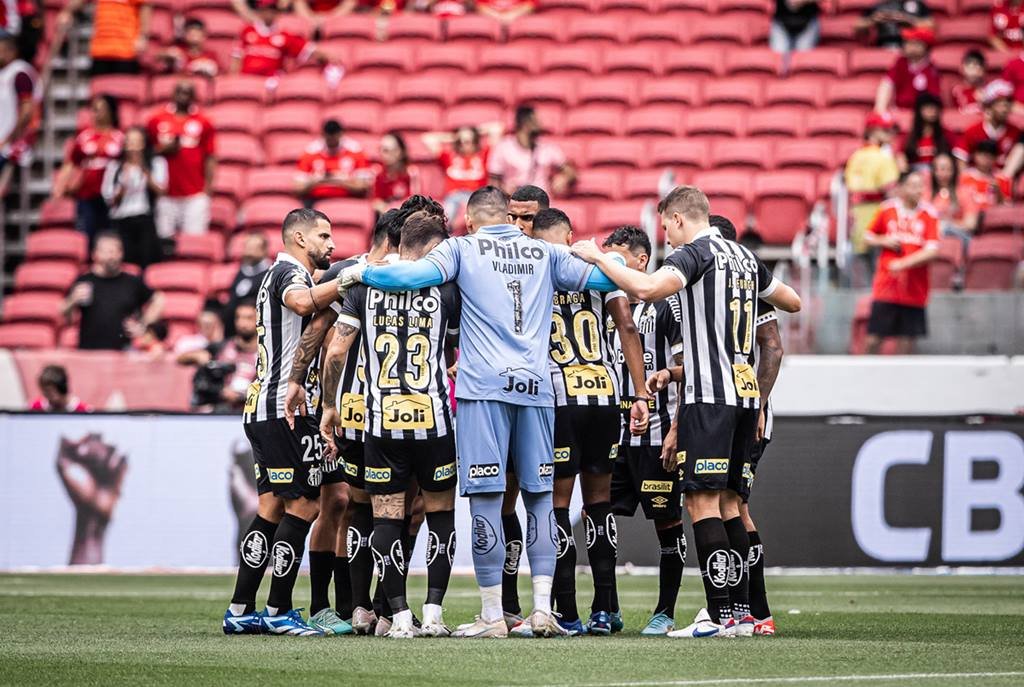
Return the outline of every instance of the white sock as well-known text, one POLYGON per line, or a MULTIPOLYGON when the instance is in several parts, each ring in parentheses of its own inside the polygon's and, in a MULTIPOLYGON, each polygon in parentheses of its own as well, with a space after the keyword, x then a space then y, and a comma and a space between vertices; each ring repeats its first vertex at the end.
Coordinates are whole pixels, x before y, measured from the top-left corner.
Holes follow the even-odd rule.
POLYGON ((245 604, 239 604, 233 603, 229 605, 229 609, 230 613, 234 616, 239 616, 244 614, 246 608, 245 604))
POLYGON ((266 612, 268 616, 277 616, 278 614, 278 610, 280 610, 276 607, 270 607, 269 604, 266 608, 266 612))
POLYGON ((439 624, 442 620, 442 606, 435 604, 425 604, 423 606, 423 624, 439 624))
POLYGON ((540 575, 534 575, 532 579, 534 603, 534 610, 550 614, 551 612, 551 602, 552 576, 540 575))
POLYGON ((411 627, 413 623, 413 617, 412 612, 409 608, 405 610, 396 612, 393 615, 393 627, 406 628, 411 627))
POLYGON ((485 587, 481 585, 480 589, 482 604, 481 618, 487 622, 494 622, 503 618, 502 595, 502 584, 485 587))

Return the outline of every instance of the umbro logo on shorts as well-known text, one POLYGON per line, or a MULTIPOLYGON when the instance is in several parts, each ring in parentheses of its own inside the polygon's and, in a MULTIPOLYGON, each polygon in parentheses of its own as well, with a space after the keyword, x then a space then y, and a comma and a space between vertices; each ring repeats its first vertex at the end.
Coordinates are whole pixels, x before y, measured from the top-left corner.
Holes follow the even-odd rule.
POLYGON ((718 459, 701 459, 695 462, 694 475, 717 474, 727 474, 729 467, 729 459, 720 458, 718 459))
POLYGON ((470 466, 468 475, 469 479, 496 477, 500 474, 499 464, 483 464, 470 466))

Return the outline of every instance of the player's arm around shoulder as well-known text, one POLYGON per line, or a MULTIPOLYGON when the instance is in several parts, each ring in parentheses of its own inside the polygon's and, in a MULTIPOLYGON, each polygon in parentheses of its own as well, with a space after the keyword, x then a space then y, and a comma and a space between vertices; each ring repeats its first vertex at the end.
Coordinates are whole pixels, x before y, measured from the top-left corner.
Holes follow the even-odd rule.
POLYGON ((675 293, 685 286, 686 280, 682 275, 673 270, 663 268, 651 274, 630 269, 612 254, 602 251, 592 239, 574 243, 571 250, 576 256, 597 267, 597 272, 588 279, 587 288, 598 288, 598 290, 611 290, 596 285, 602 277, 606 278, 612 288, 619 287, 629 295, 644 301, 656 301, 675 293))

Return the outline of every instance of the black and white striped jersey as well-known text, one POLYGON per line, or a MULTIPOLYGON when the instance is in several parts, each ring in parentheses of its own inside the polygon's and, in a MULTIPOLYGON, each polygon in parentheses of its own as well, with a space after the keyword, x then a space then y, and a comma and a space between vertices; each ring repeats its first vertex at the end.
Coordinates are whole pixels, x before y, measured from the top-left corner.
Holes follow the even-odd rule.
MULTIPOLYGON (((680 301, 677 293, 668 298, 654 303, 637 302, 631 305, 633 320, 637 328, 643 351, 645 379, 658 370, 666 369, 674 365, 673 356, 682 352, 682 343, 680 329, 680 301)), ((624 422, 621 443, 633 446, 662 446, 664 433, 669 429, 677 408, 678 384, 673 382, 655 396, 649 403, 649 428, 643 435, 635 436, 629 430, 628 425, 624 422)), ((631 407, 631 399, 636 395, 622 349, 618 332, 610 326, 613 333, 613 349, 621 386, 622 400, 620 406, 626 417, 631 407)))
MULTIPOLYGON (((344 438, 355 441, 362 441, 365 421, 365 380, 362 357, 362 347, 358 337, 348 352, 342 376, 339 382, 337 396, 335 400, 340 417, 340 433, 344 438)), ((337 278, 346 267, 366 261, 366 254, 335 262, 325 273, 319 283, 324 283, 337 278)), ((334 300, 330 307, 340 316, 342 309, 342 303, 334 300)), ((318 368, 323 362, 318 360, 318 368)))
POLYGON ((360 284, 350 289, 345 299, 338 322, 360 328, 365 386, 366 417, 364 430, 375 437, 408 440, 443 437, 454 431, 444 348, 446 337, 458 335, 461 303, 458 286, 450 284, 402 292, 386 292, 360 284))
MULTIPOLYGON (((770 322, 778 320, 776 308, 772 305, 763 300, 758 300, 757 317, 755 327, 759 327, 770 322)), ((765 410, 766 418, 764 436, 765 440, 771 440, 774 421, 774 415, 770 399, 765 399, 765 410)), ((760 358, 760 347, 755 345, 755 370, 759 370, 760 358)))
POLYGON ((549 351, 550 368, 556 406, 602 406, 617 405, 619 397, 617 375, 610 349, 606 321, 608 317, 605 304, 616 298, 625 298, 623 291, 607 293, 589 290, 585 291, 555 291, 553 299, 553 311, 549 351))
MULTIPOLYGON (((257 326, 258 348, 256 379, 249 386, 243 411, 243 422, 248 423, 284 418, 284 404, 292 362, 302 334, 311 318, 298 315, 284 305, 285 294, 296 289, 307 289, 313 286, 312 276, 300 262, 283 251, 264 277, 257 294, 257 326)), ((305 384, 307 391, 307 412, 315 412, 319 393, 316 366, 311 365, 305 384)))
POLYGON ((723 238, 716 229, 710 228, 699 233, 692 242, 679 247, 668 256, 662 269, 673 271, 684 281, 685 287, 680 293, 682 304, 682 329, 685 383, 681 402, 685 404, 703 403, 756 408, 760 405, 754 363, 754 331, 758 298, 768 297, 779 284, 760 260, 747 248, 723 238))

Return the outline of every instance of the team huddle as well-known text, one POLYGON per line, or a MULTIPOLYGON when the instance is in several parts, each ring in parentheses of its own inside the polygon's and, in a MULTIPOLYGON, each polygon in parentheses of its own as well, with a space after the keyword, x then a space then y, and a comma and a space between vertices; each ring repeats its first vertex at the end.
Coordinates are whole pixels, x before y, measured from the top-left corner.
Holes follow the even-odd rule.
POLYGON ((760 456, 771 435, 770 396, 783 354, 774 310, 799 311, 800 297, 737 241, 729 220, 710 214, 707 197, 696 187, 676 187, 657 206, 671 251, 660 269, 648 273, 652 245, 645 231, 631 225, 616 229, 599 248, 593 241, 572 242, 572 221, 538 187, 521 187, 510 197, 490 185, 474 192, 467 203, 467 236, 449 237, 441 205, 419 195, 379 217, 369 253, 332 264, 331 220, 316 210, 293 210, 283 222, 284 248, 259 288, 258 375, 248 391, 243 419, 256 463, 259 512, 242 538, 236 587, 222 625, 225 634, 373 634, 395 638, 608 635, 624 629, 616 585, 616 516, 632 516, 640 505, 660 542, 658 602, 641 634, 696 638, 775 634, 764 588, 762 547, 746 503, 760 456), (457 541, 470 546, 483 608, 474 621, 450 630, 441 615, 457 541), (682 522, 684 507, 690 517, 707 603, 691 624, 676 630, 675 609, 687 548, 682 522), (582 620, 576 602, 576 547, 568 508, 577 479, 583 500, 583 525, 594 590, 589 618, 582 620), (426 521, 427 594, 420 619, 407 604, 407 577, 413 542, 426 521), (308 536, 312 598, 307 621, 291 599, 308 536), (525 613, 517 589, 519 562, 524 553, 530 565, 533 610, 525 613), (455 532, 455 488, 470 505, 470 531, 455 532), (273 569, 266 609, 258 612, 255 598, 268 565, 273 569), (526 522, 515 513, 521 498, 526 522))

